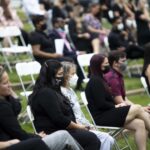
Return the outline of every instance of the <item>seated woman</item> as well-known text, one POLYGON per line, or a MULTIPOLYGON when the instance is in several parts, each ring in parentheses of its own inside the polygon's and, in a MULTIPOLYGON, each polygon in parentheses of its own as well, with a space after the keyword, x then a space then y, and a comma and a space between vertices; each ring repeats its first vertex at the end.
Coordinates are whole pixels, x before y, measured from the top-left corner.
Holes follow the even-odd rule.
POLYGON ((4 141, 5 142, 0 142, 0 150, 36 150, 34 149, 39 150, 49 150, 49 149, 42 140, 38 139, 31 139, 20 142, 19 140, 15 139, 14 140, 4 141))
POLYGON ((143 76, 145 77, 148 88, 149 94, 150 92, 150 43, 149 43, 145 45, 144 50, 145 48, 144 53, 144 62, 143 66, 142 75, 143 76))
POLYGON ((50 148, 48 149, 57 150, 62 150, 67 146, 68 148, 69 146, 71 150, 82 150, 81 146, 72 138, 68 132, 64 131, 58 131, 50 135, 47 135, 43 132, 42 132, 37 135, 29 133, 28 133, 22 129, 17 120, 17 116, 21 109, 21 106, 19 102, 15 97, 12 91, 9 80, 8 76, 4 69, 1 66, 0 71, 0 116, 0 141, 6 141, 10 140, 17 139, 21 141, 33 139, 40 139, 50 148))
POLYGON ((34 119, 35 126, 38 132, 43 131, 47 134, 63 129, 68 131, 79 143, 86 150, 98 150, 100 147, 100 142, 96 136, 96 135, 88 131, 88 129, 86 126, 76 123, 75 117, 72 109, 70 103, 66 97, 62 95, 60 88, 62 84, 64 79, 63 74, 63 68, 60 62, 52 60, 47 60, 44 64, 41 69, 39 76, 34 87, 33 92, 29 98, 29 103, 31 106, 35 120, 34 119))
POLYGON ((90 35, 91 40, 92 38, 92 42, 93 52, 95 53, 99 53, 100 51, 100 44, 103 44, 104 42, 104 38, 107 36, 108 32, 106 29, 102 28, 102 26, 100 20, 100 5, 97 3, 91 3, 89 8, 90 12, 83 17, 83 22, 84 20, 85 27, 87 31, 90 35))
POLYGON ((90 80, 88 83, 85 91, 88 102, 88 106, 90 110, 97 125, 123 127, 127 129, 131 130, 135 132, 135 140, 137 145, 137 149, 140 150, 146 150, 146 140, 147 136, 146 135, 147 131, 150 132, 150 126, 149 115, 144 110, 141 106, 137 105, 126 106, 118 104, 119 105, 115 105, 114 100, 112 96, 109 88, 105 80, 104 79, 103 74, 108 72, 109 70, 109 66, 108 59, 107 57, 103 55, 97 54, 92 57, 90 63, 91 75, 90 80))
POLYGON ((76 72, 76 68, 75 64, 68 62, 62 62, 63 67, 64 71, 64 83, 62 87, 61 88, 62 94, 68 98, 71 104, 73 111, 75 115, 75 117, 78 123, 83 124, 87 126, 89 126, 90 131, 97 135, 97 136, 101 142, 101 146, 100 150, 110 150, 114 142, 114 139, 107 133, 102 132, 94 130, 94 128, 92 124, 86 119, 80 107, 80 106, 77 95, 76 94, 70 86, 75 86, 77 82, 78 76, 77 78, 76 72))

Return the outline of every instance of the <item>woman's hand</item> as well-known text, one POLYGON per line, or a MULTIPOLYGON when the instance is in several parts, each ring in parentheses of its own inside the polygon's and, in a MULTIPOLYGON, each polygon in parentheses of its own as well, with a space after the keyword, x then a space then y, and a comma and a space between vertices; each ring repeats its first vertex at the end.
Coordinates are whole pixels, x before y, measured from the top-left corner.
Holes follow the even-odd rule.
POLYGON ((85 130, 89 130, 90 129, 86 126, 81 124, 78 124, 78 128, 81 129, 85 130))
POLYGON ((142 108, 147 112, 150 113, 150 106, 146 106, 142 108))
POLYGON ((47 135, 46 134, 44 131, 41 131, 41 132, 36 135, 38 135, 43 138, 47 135))
POLYGON ((115 109, 116 108, 127 106, 127 104, 123 102, 124 103, 122 103, 115 105, 115 109))

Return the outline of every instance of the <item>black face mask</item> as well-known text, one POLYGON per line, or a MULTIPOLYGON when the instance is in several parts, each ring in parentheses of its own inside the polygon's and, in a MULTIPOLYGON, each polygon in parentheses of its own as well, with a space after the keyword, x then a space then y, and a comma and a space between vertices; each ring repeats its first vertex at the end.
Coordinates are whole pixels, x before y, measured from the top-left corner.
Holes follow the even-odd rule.
POLYGON ((61 77, 56 77, 55 79, 57 87, 58 86, 59 86, 63 85, 64 81, 64 77, 63 76, 61 77))
POLYGON ((109 72, 110 70, 110 66, 108 65, 106 66, 104 66, 104 70, 101 71, 105 74, 109 72))
POLYGON ((41 30, 43 31, 47 29, 47 24, 46 23, 42 25, 41 26, 41 30))

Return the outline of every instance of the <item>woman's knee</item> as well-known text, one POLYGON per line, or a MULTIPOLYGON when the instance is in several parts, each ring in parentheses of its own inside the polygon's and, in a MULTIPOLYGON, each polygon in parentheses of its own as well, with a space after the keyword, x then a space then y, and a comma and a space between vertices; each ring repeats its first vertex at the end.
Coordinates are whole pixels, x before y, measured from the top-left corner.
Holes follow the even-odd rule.
POLYGON ((144 129, 145 131, 145 124, 143 120, 138 119, 136 124, 135 125, 135 129, 140 129, 140 130, 144 129))
POLYGON ((90 146, 89 147, 91 146, 95 146, 92 148, 99 150, 101 145, 101 141, 99 139, 96 135, 97 134, 91 133, 93 132, 88 132, 88 136, 87 134, 88 138, 87 136, 88 140, 87 142, 88 142, 90 146))
POLYGON ((134 114, 135 115, 136 115, 140 114, 143 110, 142 106, 135 104, 137 105, 132 105, 130 108, 130 112, 134 114))

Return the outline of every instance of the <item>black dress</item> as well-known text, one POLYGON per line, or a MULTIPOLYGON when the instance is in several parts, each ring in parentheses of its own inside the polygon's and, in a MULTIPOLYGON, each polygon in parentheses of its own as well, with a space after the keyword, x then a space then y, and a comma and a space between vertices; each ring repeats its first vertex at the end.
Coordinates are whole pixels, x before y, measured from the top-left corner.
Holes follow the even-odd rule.
POLYGON ((137 25, 137 34, 138 44, 142 46, 149 42, 150 42, 150 36, 149 21, 147 20, 143 20, 140 18, 143 13, 142 11, 138 10, 137 10, 135 14, 136 21, 137 25))
POLYGON ((86 96, 89 104, 88 105, 89 108, 97 125, 111 126, 122 127, 124 126, 125 120, 129 110, 130 106, 127 106, 116 108, 112 97, 109 92, 109 89, 107 89, 107 85, 105 85, 105 82, 103 78, 99 76, 92 76, 86 88, 86 96))
POLYGON ((30 99, 30 103, 35 119, 34 123, 36 128, 38 132, 43 131, 47 134, 49 134, 55 131, 57 131, 63 129, 68 131, 79 143, 85 150, 98 150, 100 146, 100 142, 96 136, 96 135, 88 131, 79 129, 75 129, 67 130, 68 125, 72 122, 70 121, 76 122, 75 119, 72 108, 71 108, 69 100, 65 97, 59 92, 50 88, 44 88, 40 90, 39 91, 35 96, 34 96, 30 99))

